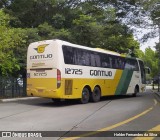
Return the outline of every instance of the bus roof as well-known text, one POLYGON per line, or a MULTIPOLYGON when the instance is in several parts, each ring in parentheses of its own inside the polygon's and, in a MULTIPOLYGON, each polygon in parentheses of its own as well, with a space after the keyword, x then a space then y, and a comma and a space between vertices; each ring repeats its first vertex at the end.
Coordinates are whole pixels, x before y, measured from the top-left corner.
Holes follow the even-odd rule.
POLYGON ((84 49, 93 51, 98 52, 105 53, 118 56, 126 57, 126 55, 118 53, 113 51, 107 50, 100 48, 92 48, 87 46, 83 46, 81 45, 75 44, 65 41, 57 39, 54 39, 50 40, 44 40, 31 43, 32 44, 39 43, 37 44, 42 43, 52 43, 54 41, 61 45, 67 45, 72 47, 84 49))
POLYGON ((65 41, 56 39, 53 40, 60 42, 59 41, 63 44, 61 45, 70 45, 68 46, 79 48, 93 51, 98 52, 110 54, 120 56, 125 57, 125 55, 121 55, 121 54, 116 52, 107 50, 100 48, 93 48, 86 46, 75 44, 65 41))

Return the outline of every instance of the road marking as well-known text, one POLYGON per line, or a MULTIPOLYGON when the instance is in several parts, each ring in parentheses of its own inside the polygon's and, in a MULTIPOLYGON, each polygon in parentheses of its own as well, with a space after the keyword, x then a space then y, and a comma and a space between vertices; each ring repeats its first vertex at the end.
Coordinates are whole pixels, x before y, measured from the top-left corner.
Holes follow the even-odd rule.
POLYGON ((154 99, 154 106, 156 106, 158 102, 156 101, 158 100, 154 99))
MULTIPOLYGON (((156 137, 152 136, 154 137, 137 137, 132 140, 152 140, 156 137)), ((151 132, 154 131, 159 132, 160 134, 159 129, 160 131, 160 125, 157 125, 157 126, 145 132, 148 133, 151 131, 151 132)), ((158 133, 157 134, 158 136, 158 133)))
POLYGON ((115 128, 130 122, 146 114, 152 110, 154 108, 152 107, 139 114, 135 116, 121 122, 110 126, 105 128, 103 128, 93 132, 83 134, 76 137, 64 138, 64 140, 73 140, 83 137, 85 137, 93 135, 100 133, 104 131, 107 131, 115 128))

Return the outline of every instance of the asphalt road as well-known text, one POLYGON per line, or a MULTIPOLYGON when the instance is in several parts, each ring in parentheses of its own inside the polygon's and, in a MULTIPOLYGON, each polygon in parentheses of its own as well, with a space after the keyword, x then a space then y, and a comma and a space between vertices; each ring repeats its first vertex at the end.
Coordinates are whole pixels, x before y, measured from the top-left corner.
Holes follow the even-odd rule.
MULTIPOLYGON (((64 139, 68 140, 80 138, 81 134, 90 137, 96 135, 97 137, 90 138, 96 140, 98 136, 104 133, 99 133, 99 131, 113 131, 117 132, 124 131, 146 131, 146 132, 151 130, 160 131, 160 97, 148 90, 148 92, 140 94, 136 97, 125 96, 117 97, 107 97, 103 98, 100 102, 96 103, 80 104, 76 101, 66 101, 59 104, 55 104, 49 99, 38 99, 19 101, 12 102, 0 103, 0 131, 55 131, 62 132, 57 137, 51 138, 43 138, 46 139, 64 139), (73 131, 78 131, 77 138, 70 138, 69 135, 73 131)), ((107 139, 132 139, 135 137, 107 137, 107 139)), ((106 139, 106 137, 101 137, 100 139, 106 139)), ((113 135, 118 135, 117 133, 113 135)), ((84 139, 88 139, 88 137, 84 139)))

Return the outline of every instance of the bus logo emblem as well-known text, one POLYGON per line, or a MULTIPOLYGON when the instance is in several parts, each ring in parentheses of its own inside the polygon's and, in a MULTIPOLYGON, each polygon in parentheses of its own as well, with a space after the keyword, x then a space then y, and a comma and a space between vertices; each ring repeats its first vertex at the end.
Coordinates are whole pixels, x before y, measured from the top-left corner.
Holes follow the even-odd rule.
POLYGON ((33 48, 39 53, 43 53, 45 51, 45 47, 49 45, 50 44, 42 44, 44 45, 40 45, 36 48, 33 48))

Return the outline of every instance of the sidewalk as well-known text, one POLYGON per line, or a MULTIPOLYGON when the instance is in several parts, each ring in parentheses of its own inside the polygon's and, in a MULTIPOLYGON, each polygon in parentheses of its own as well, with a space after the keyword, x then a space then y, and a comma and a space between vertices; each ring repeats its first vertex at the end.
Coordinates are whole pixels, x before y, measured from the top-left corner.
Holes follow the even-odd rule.
POLYGON ((146 88, 149 89, 154 93, 156 93, 160 98, 160 92, 158 92, 158 86, 154 86, 154 90, 152 85, 147 85, 146 88))
POLYGON ((156 93, 160 98, 160 91, 159 93, 157 89, 155 90, 152 89, 152 92, 156 93))
POLYGON ((159 97, 160 97, 160 92, 155 92, 159 97))
POLYGON ((9 102, 19 101, 26 100, 37 99, 41 97, 20 97, 18 98, 14 98, 4 99, 0 99, 0 103, 9 102))

